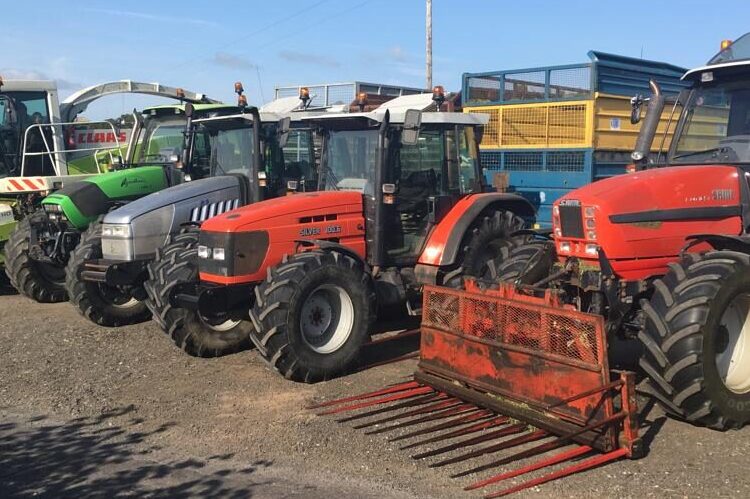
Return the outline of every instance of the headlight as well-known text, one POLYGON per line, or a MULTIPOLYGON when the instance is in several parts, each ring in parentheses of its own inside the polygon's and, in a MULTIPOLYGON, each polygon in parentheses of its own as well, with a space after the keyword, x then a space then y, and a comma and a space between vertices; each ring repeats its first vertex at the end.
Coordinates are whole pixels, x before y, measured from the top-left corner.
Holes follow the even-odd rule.
POLYGON ((62 209, 60 205, 56 204, 43 204, 43 209, 48 213, 58 213, 62 212, 62 209))
POLYGON ((102 235, 106 237, 125 238, 129 238, 131 235, 130 224, 102 224, 102 235))
POLYGON ((198 257, 202 259, 212 259, 221 261, 225 260, 225 248, 210 248, 204 245, 198 245, 198 257))
POLYGON ((585 253, 588 255, 593 256, 597 256, 599 247, 595 244, 586 244, 585 249, 585 253))
POLYGON ((267 231, 257 231, 226 233, 218 233, 206 231, 202 231, 199 237, 198 256, 200 260, 200 270, 204 273, 227 276, 235 276, 253 274, 259 270, 269 247, 269 237, 267 231))

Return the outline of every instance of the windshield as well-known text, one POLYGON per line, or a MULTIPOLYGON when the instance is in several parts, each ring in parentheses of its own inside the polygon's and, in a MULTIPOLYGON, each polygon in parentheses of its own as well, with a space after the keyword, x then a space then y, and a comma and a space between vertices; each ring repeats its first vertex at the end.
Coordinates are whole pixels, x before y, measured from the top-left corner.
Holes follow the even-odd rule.
POLYGON ((212 175, 221 175, 226 174, 239 173, 250 176, 253 168, 253 126, 246 126, 241 128, 225 129, 219 130, 211 135, 212 167, 212 175))
POLYGON ((741 163, 750 162, 750 79, 737 80, 728 83, 696 88, 692 93, 683 114, 683 125, 673 150, 671 163, 709 163, 724 162, 741 163))
POLYGON ((374 196, 375 174, 377 158, 378 130, 362 130, 358 131, 332 131, 328 138, 327 157, 326 166, 323 173, 325 177, 325 190, 353 190, 374 196))
MULTIPOLYGON (((43 91, 9 91, 0 96, 0 177, 7 176, 15 169, 20 168, 18 154, 20 149, 19 143, 24 136, 24 132, 29 125, 49 123, 49 113, 47 103, 47 93, 43 91)), ((38 132, 28 137, 37 147, 41 137, 38 132)), ((45 161, 38 157, 39 162, 45 161)))
POLYGON ((180 155, 182 151, 184 138, 185 124, 185 118, 170 117, 169 119, 159 118, 148 118, 139 138, 136 157, 138 158, 137 163, 168 163, 170 155, 180 155))

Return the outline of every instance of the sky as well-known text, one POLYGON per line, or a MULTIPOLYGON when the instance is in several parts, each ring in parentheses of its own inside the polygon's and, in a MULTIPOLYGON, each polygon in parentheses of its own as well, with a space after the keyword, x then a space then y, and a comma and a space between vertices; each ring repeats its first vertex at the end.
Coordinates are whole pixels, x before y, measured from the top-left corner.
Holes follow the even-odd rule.
MULTIPOLYGON (((187 88, 226 102, 236 102, 232 83, 242 80, 249 101, 257 105, 272 99, 274 86, 350 81, 362 81, 420 87, 425 85, 425 0, 287 0, 261 1, 131 0, 127 2, 37 0, 30 2, 2 1, 0 40, 0 74, 5 78, 54 78, 63 97, 82 87, 111 80, 130 79, 187 88)), ((688 0, 674 1, 647 1, 433 0, 433 82, 453 91, 460 90, 462 73, 588 62, 587 51, 596 50, 663 61, 686 67, 702 66, 718 49, 721 39, 735 39, 750 29, 750 2, 730 0, 718 2, 688 0)), ((102 119, 161 101, 152 97, 112 96, 93 103, 86 114, 90 119, 102 119)))

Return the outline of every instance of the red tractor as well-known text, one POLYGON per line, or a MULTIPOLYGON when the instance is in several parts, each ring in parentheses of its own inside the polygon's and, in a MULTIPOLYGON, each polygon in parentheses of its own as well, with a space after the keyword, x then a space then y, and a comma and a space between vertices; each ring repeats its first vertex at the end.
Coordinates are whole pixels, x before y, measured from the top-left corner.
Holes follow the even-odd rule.
POLYGON ((531 293, 554 292, 565 306, 604 317, 610 345, 617 341, 619 346, 610 350, 611 358, 621 357, 627 344, 638 348, 637 363, 649 381, 652 394, 672 413, 692 423, 722 430, 739 427, 750 420, 750 199, 750 33, 722 51, 705 66, 687 72, 683 77, 694 85, 678 99, 682 109, 668 152, 654 162, 647 159, 664 101, 655 89, 633 159, 639 161, 634 172, 579 188, 560 199, 553 207, 553 231, 551 239, 538 238, 514 249, 510 257, 496 265, 501 279, 516 282, 518 288, 531 293))
POLYGON ((399 97, 373 112, 318 116, 308 118, 324 134, 319 191, 265 201, 207 220, 201 227, 198 251, 201 281, 172 284, 166 311, 157 311, 171 337, 183 339, 191 334, 211 334, 219 341, 246 330, 260 353, 274 368, 289 379, 310 382, 331 378, 352 366, 369 337, 371 326, 378 313, 399 309, 419 314, 423 283, 458 285, 463 275, 491 278, 496 277, 494 265, 508 255, 512 246, 527 237, 521 229, 534 217, 534 208, 521 196, 488 191, 478 160, 478 142, 486 118, 471 114, 416 111, 442 104, 444 93, 438 86, 433 94, 399 97), (223 323, 223 328, 209 328, 210 324, 223 323))

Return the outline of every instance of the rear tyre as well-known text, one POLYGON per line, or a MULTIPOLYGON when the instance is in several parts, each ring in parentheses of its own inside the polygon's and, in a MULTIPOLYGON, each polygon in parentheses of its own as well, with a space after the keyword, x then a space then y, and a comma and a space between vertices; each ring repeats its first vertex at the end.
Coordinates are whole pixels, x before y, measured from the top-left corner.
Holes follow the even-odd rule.
POLYGON ((149 280, 143 285, 148 296, 146 303, 153 315, 153 319, 170 338, 178 348, 195 357, 217 357, 241 351, 250 347, 249 333, 251 329, 251 324, 244 313, 232 312, 213 317, 203 317, 196 311, 175 307, 170 301, 170 295, 174 287, 180 283, 195 282, 199 280, 198 269, 197 252, 199 229, 192 228, 174 236, 163 249, 158 250, 157 257, 149 266, 149 280))
POLYGON ((643 300, 641 304, 646 318, 645 330, 638 335, 645 349, 639 364, 649 377, 656 396, 670 412, 694 424, 721 430, 740 427, 750 421, 750 255, 731 251, 712 251, 702 255, 689 255, 679 263, 672 264, 666 275, 654 283, 654 293, 650 301, 643 300))
POLYGON ((444 284, 449 287, 460 287, 463 282, 463 277, 474 277, 478 279, 494 281, 497 277, 497 266, 510 256, 512 249, 528 240, 529 236, 520 236, 510 237, 513 233, 524 228, 524 220, 509 211, 496 211, 481 219, 464 239, 464 245, 462 249, 462 263, 459 268, 447 274, 444 280, 444 284))
POLYGON ((50 263, 41 262, 30 257, 29 252, 32 226, 31 221, 37 216, 44 215, 40 214, 31 214, 19 221, 9 238, 4 248, 5 254, 5 271, 13 287, 20 293, 40 303, 55 303, 67 300, 68 296, 65 287, 65 267, 50 263))
POLYGON ((254 327, 250 337, 269 364, 288 379, 310 383, 332 378, 346 371, 357 361, 363 346, 368 340, 370 327, 373 322, 377 306, 371 278, 354 258, 337 252, 311 251, 294 255, 270 270, 267 279, 257 286, 255 303, 250 312, 254 327))
POLYGON ((71 254, 66 270, 66 287, 70 300, 83 316, 98 325, 108 327, 116 327, 145 322, 151 318, 151 314, 143 302, 133 297, 128 291, 102 283, 87 281, 83 280, 81 275, 85 268, 85 263, 92 259, 102 258, 101 235, 101 224, 103 216, 90 224, 86 231, 82 235, 79 244, 71 254))

